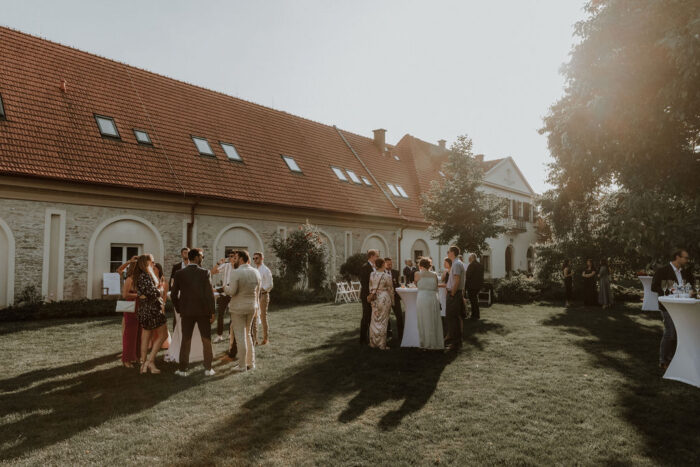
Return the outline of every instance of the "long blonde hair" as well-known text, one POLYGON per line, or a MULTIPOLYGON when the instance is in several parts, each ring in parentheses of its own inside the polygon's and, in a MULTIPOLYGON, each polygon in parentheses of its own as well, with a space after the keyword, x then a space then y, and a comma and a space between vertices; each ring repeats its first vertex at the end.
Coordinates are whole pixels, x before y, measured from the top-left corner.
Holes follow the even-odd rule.
POLYGON ((132 283, 134 287, 139 277, 144 273, 149 274, 155 285, 159 284, 159 281, 152 270, 148 268, 148 264, 149 260, 153 265, 154 260, 151 254, 144 254, 139 256, 136 263, 132 266, 131 271, 129 275, 132 279, 132 283))

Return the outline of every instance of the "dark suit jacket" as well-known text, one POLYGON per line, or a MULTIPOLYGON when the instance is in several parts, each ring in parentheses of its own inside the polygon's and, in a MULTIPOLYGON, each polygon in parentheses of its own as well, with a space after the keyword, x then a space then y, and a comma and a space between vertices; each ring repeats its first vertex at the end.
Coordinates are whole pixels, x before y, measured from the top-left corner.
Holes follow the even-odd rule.
POLYGON ((362 267, 360 271, 360 282, 361 286, 360 297, 364 304, 366 297, 370 294, 369 288, 369 284, 370 276, 373 271, 373 267, 367 261, 362 267))
MULTIPOLYGON (((670 262, 657 269, 653 277, 651 290, 661 296, 665 295, 662 287, 662 281, 667 280, 672 280, 673 282, 677 282, 677 278, 673 269, 670 262)), ((690 270, 686 269, 687 270, 681 270, 681 274, 684 281, 692 284, 692 274, 690 270)))
POLYGON ((171 272, 171 278, 170 276, 169 286, 172 288, 174 277, 177 272, 182 269, 182 261, 179 262, 173 265, 171 272))
MULTIPOLYGON (((392 268, 391 272, 393 283, 394 290, 400 287, 400 274, 398 270, 393 270, 392 268)), ((395 301, 401 300, 399 294, 395 291, 394 296, 395 294, 395 301)))
POLYGON ((415 282, 414 281, 414 276, 416 271, 417 273, 417 268, 413 267, 406 266, 403 270, 403 274, 405 278, 407 283, 415 282))
POLYGON ((467 266, 465 277, 465 286, 466 290, 479 290, 483 287, 484 279, 484 270, 482 265, 478 261, 474 261, 467 266))
POLYGON ((171 299, 177 312, 184 316, 210 316, 214 314, 215 308, 214 296, 210 279, 210 271, 193 264, 191 264, 186 267, 178 271, 174 276, 173 285, 171 289, 171 299))

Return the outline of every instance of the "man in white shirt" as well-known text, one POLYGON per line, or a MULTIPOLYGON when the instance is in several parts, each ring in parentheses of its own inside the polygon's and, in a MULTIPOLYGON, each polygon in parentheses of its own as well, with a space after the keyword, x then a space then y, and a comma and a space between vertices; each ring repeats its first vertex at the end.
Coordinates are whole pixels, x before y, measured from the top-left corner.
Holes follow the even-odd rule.
MULTIPOLYGON (((269 329, 267 317, 267 311, 269 303, 269 294, 273 287, 273 279, 271 271, 264 263, 264 258, 262 252, 255 252, 253 255, 253 260, 254 264, 261 276, 261 281, 259 301, 259 311, 263 329, 263 340, 261 345, 266 345, 269 341, 269 329)), ((257 318, 253 320, 252 329, 252 339, 257 346, 257 318)))
POLYGON ((231 299, 232 298, 225 293, 225 288, 229 283, 231 271, 236 268, 237 256, 236 252, 231 252, 228 256, 228 261, 224 258, 220 259, 211 271, 212 275, 222 273, 222 286, 217 290, 220 294, 217 303, 217 336, 213 342, 216 343, 224 342, 223 332, 224 326, 224 314, 226 313, 228 305, 231 299))

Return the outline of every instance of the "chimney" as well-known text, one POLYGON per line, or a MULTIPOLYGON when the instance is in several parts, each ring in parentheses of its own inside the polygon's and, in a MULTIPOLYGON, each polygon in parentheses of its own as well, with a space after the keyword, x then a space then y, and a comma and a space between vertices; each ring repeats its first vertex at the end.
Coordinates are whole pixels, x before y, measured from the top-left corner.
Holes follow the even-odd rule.
POLYGON ((375 129, 374 131, 373 129, 374 137, 374 144, 379 148, 382 153, 384 153, 386 148, 386 130, 384 129, 375 129))
POLYGON ((478 162, 483 163, 484 159, 484 155, 482 154, 479 154, 475 155, 475 158, 478 162))
POLYGON ((439 141, 438 139, 438 144, 441 149, 446 149, 446 140, 442 139, 440 139, 439 141))
POLYGON ((67 92, 67 81, 64 79, 63 79, 59 87, 62 92, 65 93, 67 92))

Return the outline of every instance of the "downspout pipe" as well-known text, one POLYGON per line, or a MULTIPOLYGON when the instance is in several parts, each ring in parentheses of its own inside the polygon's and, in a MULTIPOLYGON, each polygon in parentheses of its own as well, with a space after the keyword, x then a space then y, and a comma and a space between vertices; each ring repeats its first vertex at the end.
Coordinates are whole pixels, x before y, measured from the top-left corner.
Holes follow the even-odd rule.
POLYGON ((198 200, 195 200, 191 206, 190 215, 190 221, 186 225, 186 244, 187 248, 193 248, 192 239, 193 229, 195 221, 195 210, 198 204, 198 200))

